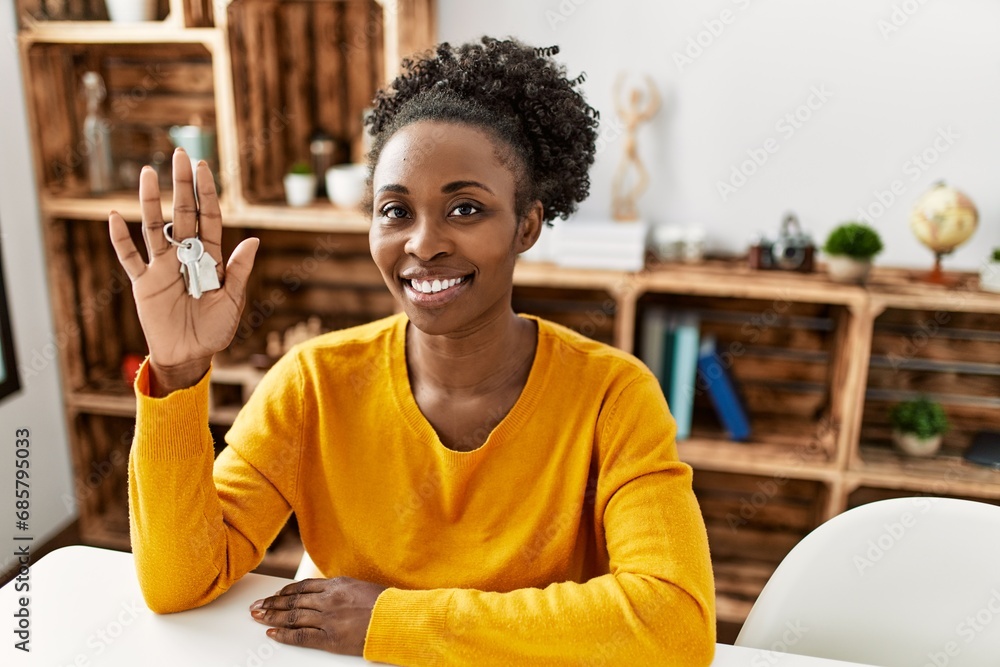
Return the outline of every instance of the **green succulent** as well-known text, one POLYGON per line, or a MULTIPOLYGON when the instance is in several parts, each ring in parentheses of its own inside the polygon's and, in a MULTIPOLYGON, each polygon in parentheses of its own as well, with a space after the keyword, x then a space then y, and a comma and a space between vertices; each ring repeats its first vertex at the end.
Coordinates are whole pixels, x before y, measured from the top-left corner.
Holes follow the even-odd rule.
POLYGON ((289 173, 293 174, 304 175, 313 175, 313 170, 309 163, 304 161, 298 161, 293 164, 289 170, 289 173))
POLYGON ((846 256, 859 260, 869 260, 883 250, 883 244, 879 235, 872 227, 856 222, 847 222, 836 227, 830 234, 823 248, 824 252, 828 255, 835 255, 846 256))
POLYGON ((1000 247, 998 247, 993 249, 992 256, 992 261, 1000 263, 1000 247))
POLYGON ((947 432, 950 426, 943 408, 939 403, 930 400, 925 397, 918 398, 898 404, 890 411, 890 421, 895 428, 904 433, 911 433, 920 438, 926 439, 947 432))

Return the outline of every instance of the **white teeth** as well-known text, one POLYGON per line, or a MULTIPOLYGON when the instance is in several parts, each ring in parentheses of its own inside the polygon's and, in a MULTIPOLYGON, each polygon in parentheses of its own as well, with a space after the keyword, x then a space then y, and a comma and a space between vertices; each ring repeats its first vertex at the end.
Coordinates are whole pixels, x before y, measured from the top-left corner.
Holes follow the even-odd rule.
POLYGON ((412 288, 416 291, 427 294, 433 294, 452 287, 463 282, 464 278, 458 278, 446 280, 435 279, 433 282, 426 280, 422 281, 411 279, 410 283, 412 288))

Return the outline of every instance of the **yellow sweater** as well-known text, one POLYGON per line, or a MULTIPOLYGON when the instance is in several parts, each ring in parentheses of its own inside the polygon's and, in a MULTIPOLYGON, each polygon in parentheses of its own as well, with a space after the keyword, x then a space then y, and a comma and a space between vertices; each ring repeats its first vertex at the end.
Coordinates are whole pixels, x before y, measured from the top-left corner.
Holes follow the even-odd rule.
POLYGON ((677 460, 674 422, 653 375, 630 355, 538 318, 538 345, 528 381, 516 404, 478 450, 457 453, 444 447, 412 396, 405 361, 406 316, 398 315, 366 325, 321 336, 293 348, 264 378, 226 436, 227 446, 214 462, 207 410, 208 380, 160 399, 149 398, 146 363, 137 378, 138 422, 128 467, 132 547, 145 600, 156 613, 179 611, 209 603, 260 562, 268 546, 294 510, 305 547, 325 576, 349 576, 391 587, 377 599, 363 651, 367 660, 404 665, 708 665, 713 657, 715 636, 714 590, 706 531, 692 488, 692 469, 677 460))

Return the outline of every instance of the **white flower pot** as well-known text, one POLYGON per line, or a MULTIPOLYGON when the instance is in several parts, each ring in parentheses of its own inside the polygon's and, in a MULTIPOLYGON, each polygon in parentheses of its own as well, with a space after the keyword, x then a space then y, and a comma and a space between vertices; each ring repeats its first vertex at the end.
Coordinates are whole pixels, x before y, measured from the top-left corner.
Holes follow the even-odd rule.
POLYGON ((285 175, 283 182, 286 196, 286 200, 289 206, 298 207, 307 206, 315 200, 317 180, 315 174, 290 174, 285 175))
POLYGON ((158 4, 157 0, 106 0, 107 9, 110 19, 115 22, 130 22, 153 21, 157 19, 157 12, 158 4))
POLYGON ((341 164, 330 167, 325 174, 325 180, 327 195, 334 205, 341 208, 349 209, 358 207, 364 197, 368 172, 367 166, 362 164, 341 164))
POLYGON ((1000 262, 987 262, 980 267, 980 288, 983 290, 1000 293, 1000 262))
POLYGON ((940 447, 942 440, 942 435, 938 435, 927 438, 921 438, 912 433, 907 433, 894 429, 892 435, 895 446, 903 453, 911 456, 922 457, 929 457, 936 454, 940 447))
POLYGON ((847 256, 835 255, 829 255, 826 260, 828 274, 831 279, 837 282, 848 283, 860 283, 864 282, 870 271, 872 264, 871 260, 858 260, 847 256))

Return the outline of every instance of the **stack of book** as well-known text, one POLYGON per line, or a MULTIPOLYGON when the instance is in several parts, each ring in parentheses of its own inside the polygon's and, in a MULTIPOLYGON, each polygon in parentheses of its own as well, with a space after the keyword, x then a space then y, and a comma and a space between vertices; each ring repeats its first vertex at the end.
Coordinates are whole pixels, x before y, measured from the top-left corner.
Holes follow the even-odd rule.
POLYGON ((557 221, 551 232, 550 247, 551 259, 561 267, 637 271, 644 267, 649 225, 644 221, 626 222, 606 220, 572 219, 568 221, 557 221))
POLYGON ((729 370, 718 353, 716 341, 713 336, 701 336, 699 314, 691 311, 674 311, 663 305, 652 305, 646 309, 643 317, 641 336, 641 358, 657 378, 677 425, 677 440, 690 438, 696 393, 707 393, 721 423, 733 440, 744 441, 750 437, 750 423, 729 370))

